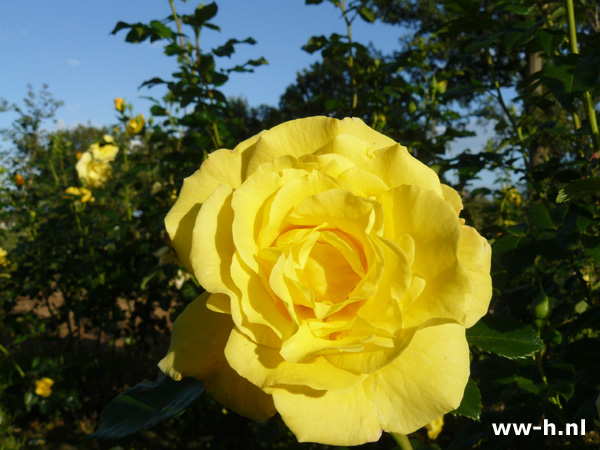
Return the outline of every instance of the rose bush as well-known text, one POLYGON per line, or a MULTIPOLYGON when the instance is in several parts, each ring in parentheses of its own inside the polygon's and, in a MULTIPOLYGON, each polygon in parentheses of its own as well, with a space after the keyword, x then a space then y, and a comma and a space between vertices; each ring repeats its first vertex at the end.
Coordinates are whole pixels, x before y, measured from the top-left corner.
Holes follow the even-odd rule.
POLYGON ((491 295, 490 245, 458 216, 463 206, 456 191, 440 183, 436 173, 415 159, 402 146, 365 125, 361 120, 315 117, 288 122, 246 140, 232 150, 221 149, 209 155, 198 171, 186 179, 177 201, 166 218, 166 227, 181 262, 207 291, 187 307, 175 322, 169 351, 158 366, 175 380, 186 376, 197 377, 218 401, 243 415, 262 420, 278 412, 298 439, 336 445, 354 445, 378 440, 383 430, 407 435, 459 406, 469 375, 469 351, 464 332, 486 313, 491 295))

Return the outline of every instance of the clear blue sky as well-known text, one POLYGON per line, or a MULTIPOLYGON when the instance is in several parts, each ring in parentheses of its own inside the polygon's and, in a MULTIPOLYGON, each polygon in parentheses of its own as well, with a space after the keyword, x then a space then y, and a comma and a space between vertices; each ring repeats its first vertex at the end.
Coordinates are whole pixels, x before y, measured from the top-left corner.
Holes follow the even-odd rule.
MULTIPOLYGON (((118 21, 146 23, 155 19, 161 20, 171 14, 168 0, 13 0, 0 3, 0 96, 12 103, 20 103, 30 82, 37 92, 44 82, 49 84, 51 93, 66 104, 56 114, 62 126, 90 122, 95 125, 110 125, 116 121, 113 105, 114 97, 122 97, 135 106, 135 112, 147 113, 151 103, 139 97, 145 95, 160 98, 164 91, 158 88, 137 90, 144 80, 157 76, 169 78, 176 67, 176 60, 163 55, 161 43, 128 44, 124 41, 126 30, 114 35, 109 34, 118 21)), ((255 73, 245 74, 234 73, 223 89, 226 96, 244 96, 252 106, 263 104, 277 105, 279 97, 287 86, 294 82, 296 73, 318 59, 318 54, 310 55, 300 49, 312 35, 345 34, 345 26, 337 9, 327 2, 320 5, 305 5, 303 0, 219 0, 219 14, 211 21, 221 28, 221 33, 205 29, 200 42, 205 49, 214 48, 230 38, 244 39, 251 36, 258 42, 254 46, 240 45, 232 59, 222 58, 222 68, 263 56, 269 61, 269 65, 256 68, 255 73)), ((376 48, 388 53, 398 48, 403 29, 383 24, 368 24, 358 18, 353 25, 353 39, 364 44, 373 43, 376 48)), ((200 2, 176 0, 175 5, 180 13, 191 12, 200 2)), ((15 116, 4 112, 0 116, 0 128, 6 128, 15 116)))

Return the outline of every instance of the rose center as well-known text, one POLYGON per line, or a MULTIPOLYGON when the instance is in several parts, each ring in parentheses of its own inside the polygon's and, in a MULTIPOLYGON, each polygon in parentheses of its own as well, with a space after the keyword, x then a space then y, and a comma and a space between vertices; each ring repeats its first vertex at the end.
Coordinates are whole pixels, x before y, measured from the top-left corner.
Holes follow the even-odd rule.
POLYGON ((360 280, 360 278, 352 268, 342 253, 332 245, 319 239, 312 248, 303 268, 298 271, 298 277, 300 281, 312 290, 315 296, 315 300, 322 303, 331 304, 342 302, 348 298, 349 294, 360 280))

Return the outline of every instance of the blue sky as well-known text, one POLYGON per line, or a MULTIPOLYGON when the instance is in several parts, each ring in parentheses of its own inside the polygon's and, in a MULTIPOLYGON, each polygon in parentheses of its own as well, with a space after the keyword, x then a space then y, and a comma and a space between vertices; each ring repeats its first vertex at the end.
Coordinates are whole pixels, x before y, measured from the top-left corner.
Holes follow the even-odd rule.
MULTIPOLYGON (((147 113, 151 103, 138 97, 146 95, 159 98, 164 92, 158 88, 137 90, 142 81, 156 76, 169 78, 176 67, 176 60, 163 55, 161 43, 128 44, 124 41, 126 30, 114 35, 109 34, 119 20, 130 23, 164 19, 171 13, 168 0, 20 0, 1 2, 0 10, 0 96, 12 103, 20 103, 27 91, 27 84, 31 83, 37 92, 44 82, 49 84, 50 93, 66 104, 56 113, 61 127, 90 122, 95 125, 110 125, 116 121, 113 105, 114 97, 123 97, 136 108, 134 112, 147 113)), ((345 34, 345 26, 338 10, 326 2, 320 5, 305 5, 303 0, 219 0, 219 14, 211 21, 221 28, 221 33, 204 29, 200 44, 206 49, 213 48, 232 38, 244 39, 251 36, 258 42, 255 46, 240 45, 232 59, 222 58, 223 67, 228 67, 252 58, 265 57, 270 65, 258 67, 251 75, 234 73, 223 89, 225 94, 245 97, 252 106, 263 104, 275 105, 287 86, 294 82, 296 73, 318 59, 318 54, 310 55, 300 49, 312 35, 345 34)), ((376 48, 388 53, 398 48, 402 29, 384 24, 368 24, 357 18, 353 27, 353 39, 364 44, 373 43, 376 48)), ((180 13, 191 12, 199 2, 176 0, 175 5, 180 13)), ((0 116, 0 128, 6 128, 15 116, 3 112, 0 116)))

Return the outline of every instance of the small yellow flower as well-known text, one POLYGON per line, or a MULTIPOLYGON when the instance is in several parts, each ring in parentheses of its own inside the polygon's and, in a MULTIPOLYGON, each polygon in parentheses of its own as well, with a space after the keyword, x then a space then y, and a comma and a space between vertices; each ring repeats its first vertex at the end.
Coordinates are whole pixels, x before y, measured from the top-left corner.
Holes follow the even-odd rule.
POLYGON ((516 205, 516 206, 520 206, 522 201, 522 198, 519 192, 515 187, 507 186, 502 189, 503 194, 507 201, 516 205))
POLYGON ((16 174, 14 177, 14 182, 16 186, 20 188, 20 187, 24 186, 25 182, 25 181, 22 175, 20 174, 16 174))
POLYGON ((7 263, 7 257, 6 259, 7 254, 6 250, 4 250, 1 246, 0 248, 0 266, 6 265, 7 263))
POLYGON ((89 189, 85 188, 79 188, 71 186, 65 190, 66 194, 75 196, 79 196, 80 198, 79 200, 83 203, 85 203, 89 201, 92 202, 96 200, 92 197, 92 193, 89 189))
POLYGON ((35 393, 39 396, 46 398, 50 396, 52 391, 52 387, 55 381, 46 377, 39 380, 36 380, 36 384, 35 393))
POLYGON ((79 160, 82 156, 82 152, 78 151, 76 154, 76 159, 79 160))
POLYGON ((127 124, 127 133, 131 136, 140 133, 143 128, 145 123, 145 119, 143 115, 144 114, 140 114, 136 117, 130 119, 127 124))
POLYGON ((444 416, 442 416, 427 424, 425 427, 427 431, 427 434, 430 439, 435 440, 441 432, 443 428, 444 422, 444 416))
POLYGON ((114 99, 115 109, 120 112, 121 112, 124 110, 125 104, 124 99, 122 98, 116 98, 114 99))
POLYGON ((75 166, 79 177, 84 180, 88 187, 95 188, 102 186, 110 177, 112 172, 112 166, 105 160, 99 160, 95 159, 93 153, 89 151, 85 151, 75 166))

